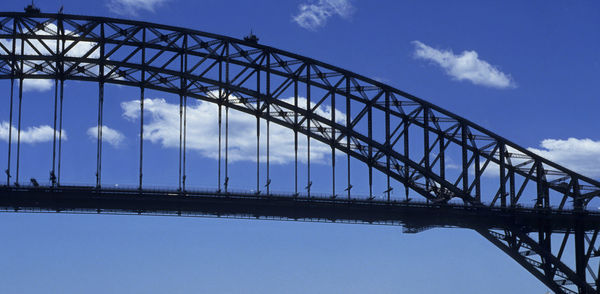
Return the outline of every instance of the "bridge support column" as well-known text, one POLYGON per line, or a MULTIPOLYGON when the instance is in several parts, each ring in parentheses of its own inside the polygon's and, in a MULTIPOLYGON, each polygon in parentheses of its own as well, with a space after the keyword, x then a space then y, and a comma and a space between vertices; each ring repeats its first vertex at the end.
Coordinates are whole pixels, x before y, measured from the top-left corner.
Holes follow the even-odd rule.
MULTIPOLYGON (((60 83, 60 93, 59 122, 59 129, 58 152, 57 175, 57 186, 60 186, 61 182, 61 173, 62 151, 62 144, 63 116, 63 112, 64 90, 64 78, 61 78, 60 83)), ((63 50, 64 48, 64 42, 63 44, 63 50)))
POLYGON ((7 162, 8 162, 6 171, 5 171, 7 178, 7 186, 10 186, 10 170, 11 166, 10 162, 11 162, 12 133, 13 111, 13 101, 14 83, 14 79, 11 79, 10 94, 10 101, 9 120, 8 141, 8 158, 7 162))
MULTIPOLYGON (((21 77, 19 80, 19 93, 18 114, 18 125, 17 144, 17 148, 16 169, 16 173, 15 184, 17 185, 19 184, 20 158, 20 152, 21 130, 21 118, 22 110, 23 82, 25 80, 21 77)), ((21 65, 21 71, 23 67, 23 62, 21 65)), ((23 44, 20 49, 23 50, 23 44)))
MULTIPOLYGON (((585 283, 586 279, 586 267, 585 242, 585 232, 581 224, 577 223, 575 230, 575 253, 576 269, 576 273, 585 283)), ((585 288, 578 286, 579 293, 587 293, 585 288)))

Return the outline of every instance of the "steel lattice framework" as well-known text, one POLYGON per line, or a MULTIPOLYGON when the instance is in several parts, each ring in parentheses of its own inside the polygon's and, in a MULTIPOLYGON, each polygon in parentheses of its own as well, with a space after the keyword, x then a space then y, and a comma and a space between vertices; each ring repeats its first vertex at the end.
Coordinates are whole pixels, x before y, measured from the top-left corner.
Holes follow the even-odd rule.
MULTIPOLYGON (((55 136, 51 177, 52 185, 48 187, 29 187, 11 184, 11 178, 19 179, 19 141, 17 147, 16 175, 11 165, 11 138, 9 134, 9 162, 6 186, 2 187, 0 206, 11 209, 70 211, 199 214, 247 217, 270 216, 299 220, 347 221, 412 225, 415 231, 431 226, 452 226, 473 228, 557 293, 600 293, 599 267, 594 257, 599 256, 598 239, 600 215, 585 208, 600 195, 600 182, 574 172, 539 156, 468 120, 398 89, 325 63, 261 44, 252 39, 242 40, 188 29, 127 20, 63 14, 0 13, 0 79, 11 79, 10 108, 12 131, 14 81, 18 81, 18 124, 20 136, 22 87, 24 79, 52 79, 56 82, 54 118, 55 129, 62 129, 63 84, 67 80, 91 81, 98 85, 98 126, 102 125, 105 82, 139 88, 142 99, 146 88, 180 95, 180 126, 179 187, 176 191, 150 191, 142 188, 142 149, 140 153, 140 186, 138 190, 106 189, 101 186, 102 127, 98 127, 98 151, 96 188, 60 186, 61 138, 55 136), (188 98, 212 102, 223 108, 243 112, 267 123, 267 154, 269 150, 269 122, 293 129, 296 145, 296 176, 298 172, 298 136, 308 136, 308 180, 305 193, 299 193, 297 176, 293 193, 287 197, 269 192, 268 154, 266 195, 228 191, 226 166, 223 186, 212 192, 192 192, 186 190, 185 143, 186 113, 188 98), (334 182, 331 197, 322 198, 311 195, 310 166, 310 139, 327 144, 332 150, 332 181, 335 181, 336 151, 346 155, 347 160, 338 165, 347 165, 347 197, 337 196, 334 182), (370 194, 368 199, 356 199, 351 196, 350 157, 362 161, 368 169, 370 194), (373 172, 381 172, 388 178, 384 200, 373 199, 373 172), (448 173, 447 155, 451 152, 459 155, 459 173, 448 173), (344 117, 322 116, 317 110, 322 105, 345 111, 344 117), (391 197, 391 181, 397 181, 405 187, 406 199, 391 197), (482 179, 485 173, 493 173, 498 178, 492 186, 482 179), (423 202, 409 201, 409 190, 423 197, 423 202), (293 103, 281 99, 286 95, 294 96, 293 103)), ((143 142, 143 118, 142 114, 140 146, 143 142)), ((257 169, 257 191, 261 188, 257 169)), ((219 110, 219 135, 221 131, 221 114, 219 110)))

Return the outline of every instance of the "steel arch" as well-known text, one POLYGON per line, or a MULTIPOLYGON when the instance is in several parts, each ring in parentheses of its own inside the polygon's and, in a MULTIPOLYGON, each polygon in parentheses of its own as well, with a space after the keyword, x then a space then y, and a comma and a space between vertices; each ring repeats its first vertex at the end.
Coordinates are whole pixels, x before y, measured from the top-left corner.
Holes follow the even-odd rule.
MULTIPOLYGON (((0 42, 0 79, 53 79, 57 81, 78 80, 118 84, 156 90, 199 99, 234 109, 283 126, 322 142, 365 163, 371 171, 375 169, 402 183, 409 188, 433 203, 447 203, 454 198, 461 199, 466 206, 481 207, 519 208, 523 202, 522 197, 528 183, 535 185, 535 208, 585 214, 588 203, 600 195, 600 182, 574 172, 537 155, 470 121, 410 94, 354 73, 319 61, 253 42, 193 30, 129 20, 60 14, 0 13, 0 40, 10 40, 11 48, 0 42), (461 152, 461 170, 458 178, 446 178, 444 155, 449 146, 456 146, 461 152), (331 105, 335 110, 335 102, 340 96, 346 100, 346 116, 343 123, 332 117, 323 117, 315 112, 319 105, 331 105), (491 171, 498 173, 499 181, 494 195, 481 195, 482 175, 491 171), (423 150, 408 152, 410 127, 422 131, 423 150), (382 113, 385 121, 385 138, 377 139, 373 134, 373 113, 382 113), (316 104, 305 107, 298 105, 298 85, 305 87, 307 100, 316 104), (281 94, 294 88, 295 103, 291 104, 281 100, 281 94), (85 52, 74 53, 75 45, 84 43, 90 45, 85 52), (311 98, 311 88, 322 94, 311 98), (352 112, 350 106, 359 106, 360 111, 352 112), (266 85, 259 82, 264 74, 266 85), (33 48, 28 53, 23 48, 33 48)), ((575 285, 581 294, 599 290, 597 271, 589 270, 589 260, 597 251, 595 243, 599 228, 585 228, 581 225, 566 231, 560 253, 555 258, 550 241, 553 227, 539 228, 507 227, 504 233, 484 228, 477 231, 506 252, 556 292, 571 292, 568 283, 575 285), (576 267, 573 271, 561 261, 562 251, 571 233, 575 235, 576 267), (595 282, 591 285, 585 281, 590 272, 595 282), (539 233, 537 242, 528 236, 531 232, 539 233), (524 255, 518 250, 527 248, 529 255, 524 255)))

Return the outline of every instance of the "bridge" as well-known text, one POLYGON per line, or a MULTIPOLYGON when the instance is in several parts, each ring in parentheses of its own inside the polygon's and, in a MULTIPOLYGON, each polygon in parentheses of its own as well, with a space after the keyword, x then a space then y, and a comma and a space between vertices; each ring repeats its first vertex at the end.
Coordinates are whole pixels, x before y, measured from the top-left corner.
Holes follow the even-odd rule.
POLYGON ((179 215, 398 225, 413 233, 436 227, 472 228, 504 252, 556 293, 600 293, 598 235, 600 228, 600 215, 592 206, 600 195, 600 182, 556 164, 466 119, 410 94, 352 72, 309 58, 258 43, 255 38, 239 39, 178 27, 120 19, 62 14, 48 14, 30 10, 24 13, 0 12, 0 78, 11 85, 3 103, 9 111, 6 180, 0 189, 0 206, 2 211, 179 215), (103 129, 106 108, 105 85, 113 84, 139 89, 139 142, 137 186, 123 188, 103 183, 103 129), (63 130, 65 83, 82 80, 91 86, 97 114, 95 182, 77 185, 65 184, 63 178, 63 130), (169 188, 157 188, 144 180, 144 172, 153 158, 144 155, 145 131, 144 114, 147 91, 159 91, 177 97, 179 123, 176 182, 169 188), (30 80, 52 80, 55 94, 51 97, 53 134, 48 183, 23 177, 21 146, 24 83, 30 80), (200 126, 188 123, 188 101, 200 101, 218 106, 218 149, 215 187, 204 190, 192 187, 187 172, 194 163, 189 157, 188 134, 200 126), (249 176, 256 179, 256 186, 234 191, 231 187, 230 113, 242 113, 256 119, 256 170, 249 176), (271 133, 275 126, 289 130, 293 146, 293 164, 287 193, 272 191, 272 154, 271 133), (331 155, 328 165, 311 164, 311 147, 327 146, 331 155), (353 192, 355 174, 364 175, 365 195, 353 192), (330 184, 330 191, 317 193, 312 184, 318 180, 330 184))

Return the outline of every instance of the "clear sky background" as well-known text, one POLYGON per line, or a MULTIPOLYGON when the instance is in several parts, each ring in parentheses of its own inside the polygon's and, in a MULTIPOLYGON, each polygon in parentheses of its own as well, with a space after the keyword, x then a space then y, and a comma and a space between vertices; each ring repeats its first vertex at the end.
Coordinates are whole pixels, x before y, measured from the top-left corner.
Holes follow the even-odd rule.
MULTIPOLYGON (((595 179, 600 179, 600 134, 597 119, 600 106, 600 4, 596 1, 559 2, 537 1, 349 1, 343 0, 299 1, 133 0, 65 1, 44 1, 36 3, 45 12, 56 12, 63 5, 65 13, 127 18, 184 27, 241 38, 253 30, 261 43, 303 55, 373 78, 425 99, 481 125, 510 140, 595 179)), ((7 293, 165 293, 546 293, 546 287, 505 254, 471 230, 435 229, 416 234, 402 234, 399 227, 194 218, 35 214, 0 214, 0 233, 5 236, 0 244, 0 292, 7 293)), ((107 131, 103 180, 112 184, 136 185, 137 177, 137 133, 139 121, 130 107, 135 108, 139 90, 107 85, 106 124, 113 132, 107 131)), ((96 143, 87 131, 96 125, 96 87, 82 82, 66 83, 64 178, 69 183, 94 183, 96 143)), ((26 84, 23 125, 29 142, 23 142, 23 180, 34 176, 42 182, 48 177, 51 130, 52 111, 53 84, 26 84)), ((149 128, 155 127, 158 134, 147 141, 145 183, 154 186, 176 186, 177 150, 165 127, 172 123, 177 97, 149 90, 145 98, 154 99, 155 108, 149 107, 149 128)), ((218 180, 209 166, 216 167, 213 145, 196 144, 188 156, 190 186, 214 188, 218 180)), ((241 159, 230 168, 233 188, 253 189, 253 180, 245 180, 247 170, 256 164, 242 157, 253 149, 240 148, 241 159)), ((272 167, 274 189, 290 192, 288 179, 276 175, 290 169, 289 153, 280 153, 281 162, 272 167)), ((207 105, 191 104, 198 118, 213 122, 215 109, 207 105)), ((21 11, 28 1, 12 1, 2 4, 2 11, 21 11)), ((0 124, 8 121, 8 99, 3 97, 0 103, 0 124)), ((7 125, 0 125, 0 154, 6 154, 7 125)), ((239 116, 237 136, 244 138, 246 119, 239 116)), ((327 182, 315 182, 315 191, 329 192, 327 182)), ((7 93, 9 83, 1 81, 0 93, 7 93)), ((7 158, 0 158, 3 171, 7 158)), ((357 187, 358 193, 366 193, 364 187, 357 187)))

